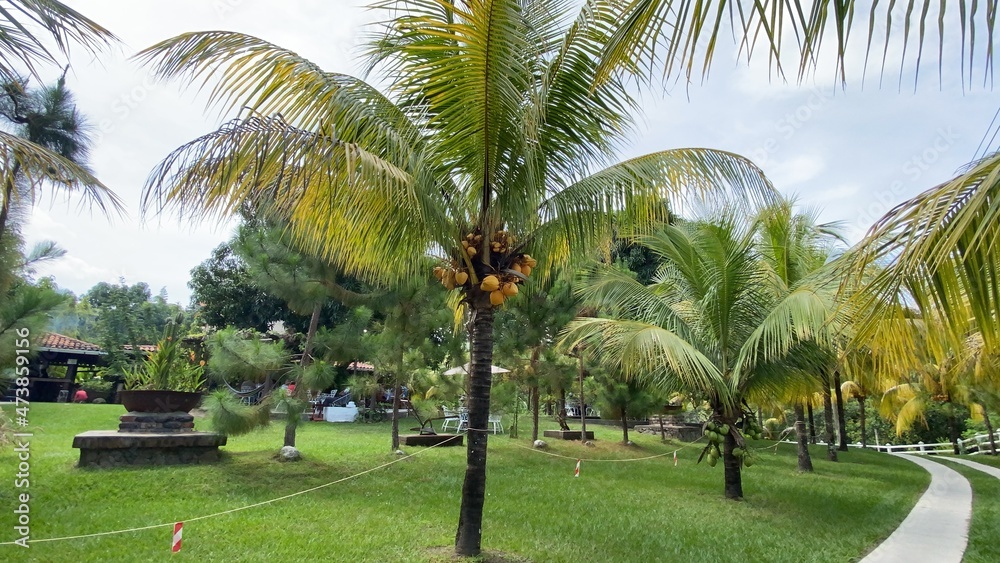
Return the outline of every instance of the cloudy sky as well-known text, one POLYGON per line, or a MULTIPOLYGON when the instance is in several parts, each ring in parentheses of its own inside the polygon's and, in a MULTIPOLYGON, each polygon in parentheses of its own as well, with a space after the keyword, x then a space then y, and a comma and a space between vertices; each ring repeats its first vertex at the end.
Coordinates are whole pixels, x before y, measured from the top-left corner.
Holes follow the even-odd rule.
MULTIPOLYGON (((855 241, 874 220, 903 200, 952 177, 960 167, 972 159, 997 110, 1000 96, 982 86, 981 68, 971 89, 962 90, 956 46, 946 45, 943 79, 939 85, 935 60, 924 66, 915 92, 911 68, 903 69, 903 88, 898 87, 898 72, 888 72, 880 89, 871 72, 861 88, 861 53, 851 55, 847 90, 840 88, 827 67, 802 86, 770 77, 765 59, 749 68, 737 61, 735 47, 722 47, 708 79, 689 88, 677 87, 642 94, 644 112, 634 142, 621 156, 625 158, 665 148, 712 147, 746 155, 758 163, 781 191, 796 195, 801 205, 820 209, 823 221, 844 221, 849 237, 855 241)), ((65 198, 47 199, 34 210, 25 232, 29 241, 52 239, 68 251, 67 256, 37 272, 55 277, 57 284, 80 295, 99 281, 147 282, 154 292, 165 287, 171 302, 189 303, 188 272, 232 233, 232 224, 191 225, 170 217, 139 217, 141 189, 151 169, 174 148, 215 128, 226 117, 206 110, 203 97, 178 82, 158 83, 128 57, 142 48, 185 31, 220 29, 249 33, 294 50, 330 71, 357 73, 356 55, 367 25, 379 16, 363 8, 364 0, 176 0, 172 2, 96 0, 66 0, 69 4, 121 37, 123 45, 96 56, 75 52, 67 81, 96 132, 91 164, 99 177, 125 201, 128 215, 110 220, 65 198)))

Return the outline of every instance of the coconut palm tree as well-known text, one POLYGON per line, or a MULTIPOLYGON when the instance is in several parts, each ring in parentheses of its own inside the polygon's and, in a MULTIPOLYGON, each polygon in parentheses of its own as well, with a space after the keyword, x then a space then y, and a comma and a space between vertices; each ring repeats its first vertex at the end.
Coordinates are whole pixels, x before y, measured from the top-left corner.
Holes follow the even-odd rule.
POLYGON ((812 343, 828 343, 832 301, 806 279, 777 294, 771 270, 764 263, 755 226, 736 219, 730 212, 718 219, 663 227, 659 232, 636 239, 659 256, 663 264, 653 284, 645 287, 629 276, 613 270, 602 271, 581 290, 586 301, 611 313, 611 318, 578 319, 571 324, 567 337, 571 342, 592 341, 606 362, 629 378, 652 373, 665 391, 685 390, 706 397, 713 410, 713 421, 724 430, 725 497, 735 499, 743 498, 740 455, 747 445, 737 428, 755 417, 746 406, 749 397, 778 395, 787 385, 801 382, 808 367, 812 343))
POLYGON ((630 132, 637 106, 625 76, 596 84, 596 56, 611 37, 626 6, 614 0, 589 0, 576 18, 564 2, 553 0, 480 0, 458 4, 444 0, 376 1, 390 16, 369 48, 370 66, 386 93, 356 77, 325 71, 295 53, 252 36, 220 31, 183 34, 150 47, 138 56, 161 77, 181 77, 211 87, 211 101, 227 108, 248 108, 242 116, 173 152, 154 172, 144 197, 144 209, 172 209, 201 218, 228 214, 245 204, 269 203, 290 217, 289 230, 307 249, 332 259, 358 277, 382 281, 423 276, 421 256, 431 252, 441 260, 443 283, 458 288, 470 316, 471 340, 468 461, 456 547, 460 555, 479 553, 485 492, 487 423, 491 377, 493 311, 537 268, 544 277, 580 257, 590 257, 615 226, 626 231, 663 217, 663 201, 732 190, 764 196, 772 190, 758 169, 742 157, 709 149, 672 149, 617 163, 611 158, 630 132))

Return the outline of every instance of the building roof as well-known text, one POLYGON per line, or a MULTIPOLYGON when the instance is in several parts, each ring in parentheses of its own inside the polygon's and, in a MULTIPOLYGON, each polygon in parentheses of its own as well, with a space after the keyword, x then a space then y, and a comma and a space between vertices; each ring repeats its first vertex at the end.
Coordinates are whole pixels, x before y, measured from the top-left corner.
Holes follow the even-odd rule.
MULTIPOLYGON (((152 344, 139 344, 138 347, 140 351, 148 353, 154 353, 158 351, 158 345, 152 344)), ((126 344, 122 348, 127 351, 132 351, 132 345, 126 344)))
POLYGON ((370 363, 364 362, 351 362, 348 366, 348 371, 357 371, 374 372, 374 365, 370 363))
POLYGON ((87 342, 56 333, 45 333, 38 344, 38 349, 46 351, 71 351, 94 354, 105 354, 99 345, 87 342))

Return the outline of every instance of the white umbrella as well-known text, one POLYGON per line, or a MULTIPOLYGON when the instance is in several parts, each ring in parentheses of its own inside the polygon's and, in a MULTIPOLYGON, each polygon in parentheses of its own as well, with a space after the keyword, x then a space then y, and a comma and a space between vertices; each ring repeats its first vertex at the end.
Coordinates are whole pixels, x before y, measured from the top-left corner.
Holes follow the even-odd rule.
MULTIPOLYGON (((464 366, 458 366, 450 369, 444 372, 445 375, 450 375, 467 374, 469 369, 469 364, 465 364, 464 366)), ((491 365, 491 373, 493 374, 506 373, 510 371, 501 367, 491 365)))

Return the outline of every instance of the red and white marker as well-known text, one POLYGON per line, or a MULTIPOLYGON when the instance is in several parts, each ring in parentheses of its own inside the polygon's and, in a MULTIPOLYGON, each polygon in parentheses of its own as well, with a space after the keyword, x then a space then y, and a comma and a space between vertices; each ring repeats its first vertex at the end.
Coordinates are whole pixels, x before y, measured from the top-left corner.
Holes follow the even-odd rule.
POLYGON ((172 552, 176 553, 180 551, 182 543, 182 532, 183 522, 175 522, 174 527, 172 542, 172 552))
POLYGON ((676 449, 673 453, 673 458, 674 466, 676 467, 678 464, 678 460, 677 453, 676 449))
POLYGON ((579 477, 580 475, 581 459, 578 459, 575 469, 574 473, 574 477, 579 477))

